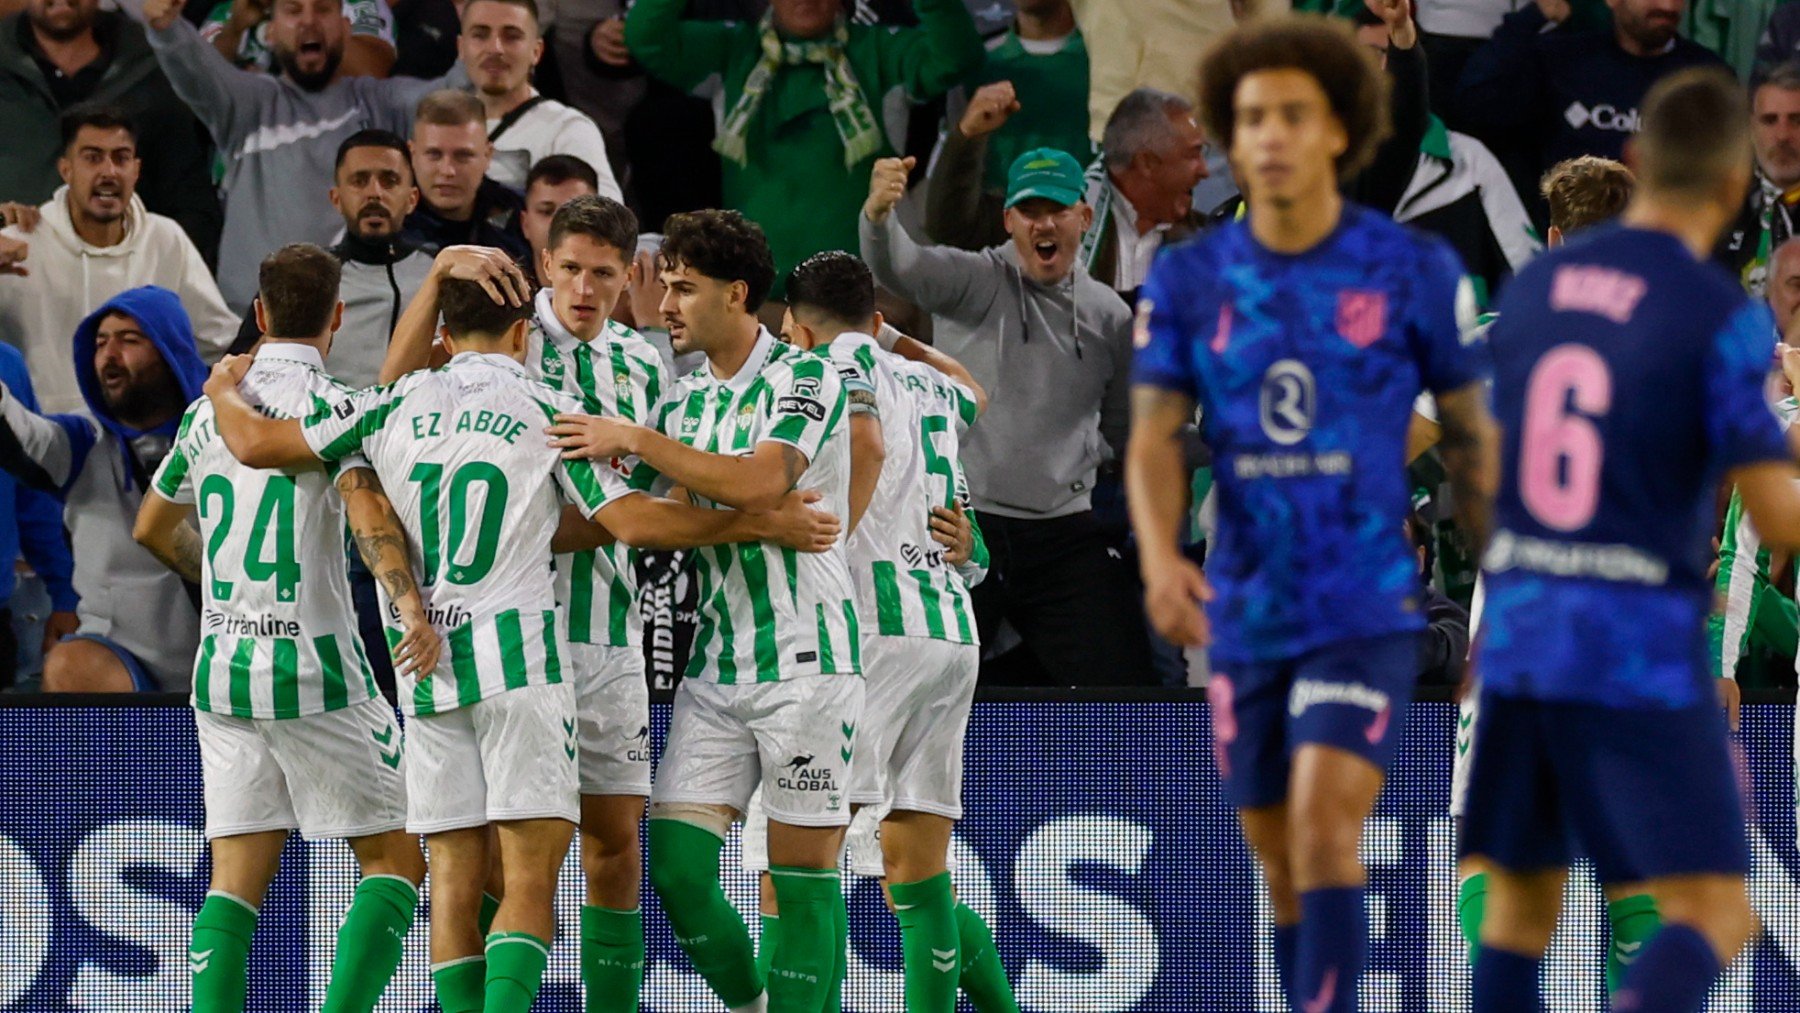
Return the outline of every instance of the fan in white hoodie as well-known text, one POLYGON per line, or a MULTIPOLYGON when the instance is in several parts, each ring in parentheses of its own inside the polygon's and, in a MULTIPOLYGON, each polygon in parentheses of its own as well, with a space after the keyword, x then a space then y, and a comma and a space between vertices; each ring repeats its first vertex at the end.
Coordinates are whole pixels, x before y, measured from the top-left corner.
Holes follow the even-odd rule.
POLYGON ((227 349, 238 327, 196 248, 175 220, 149 212, 135 193, 136 159, 131 157, 128 172, 106 150, 129 133, 82 127, 63 162, 67 183, 39 208, 41 219, 30 233, 11 226, 0 235, 29 243, 25 276, 0 273, 0 338, 22 350, 45 413, 80 411, 85 407, 70 357, 70 342, 77 325, 93 310, 124 290, 154 284, 177 292, 191 319, 198 347, 209 362, 227 349), (90 141, 101 142, 99 163, 81 157, 90 141), (83 238, 84 231, 90 239, 119 238, 110 245, 98 245, 83 238))

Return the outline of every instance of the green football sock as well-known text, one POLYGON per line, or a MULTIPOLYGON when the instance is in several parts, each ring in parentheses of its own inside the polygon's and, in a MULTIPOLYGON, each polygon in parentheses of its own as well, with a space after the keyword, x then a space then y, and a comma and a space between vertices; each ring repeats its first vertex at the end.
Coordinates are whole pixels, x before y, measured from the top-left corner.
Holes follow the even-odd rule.
POLYGON ((486 972, 485 956, 477 955, 432 966, 431 973, 441 1013, 483 1013, 486 972))
POLYGON ((257 909, 246 901, 222 891, 209 891, 195 918, 188 958, 193 978, 193 1010, 197 1013, 241 1013, 245 1006, 247 986, 247 958, 258 915, 257 909))
POLYGON ((847 906, 841 902, 833 906, 837 943, 834 951, 836 955, 836 967, 832 985, 828 992, 825 1013, 841 1013, 843 1001, 843 990, 847 981, 849 934, 849 927, 847 906))
POLYGON ((486 942, 487 972, 485 982, 485 997, 482 1009, 487 1013, 527 1013, 537 995, 547 963, 548 943, 526 932, 497 932, 489 935, 486 942))
POLYGON ((1475 873, 1462 880, 1458 888, 1457 911, 1458 923, 1467 945, 1468 961, 1472 968, 1475 963, 1479 946, 1480 928, 1484 914, 1488 880, 1487 873, 1475 873))
POLYGON ((339 932, 330 980, 321 1013, 368 1013, 373 1010, 403 958, 405 937, 412 923, 419 896, 416 886, 403 877, 388 875, 366 876, 358 885, 339 932))
POLYGON ((477 926, 481 937, 485 939, 490 933, 494 921, 501 905, 500 899, 484 892, 480 902, 477 926))
POLYGON ((905 1008, 911 1013, 953 1013, 956 1006, 961 963, 957 907, 949 873, 945 872, 918 882, 891 885, 890 890, 900 927, 905 983, 905 1008))
POLYGON ((1663 926, 1654 900, 1651 896, 1640 894, 1620 898, 1608 903, 1608 916, 1611 942, 1608 950, 1607 967, 1608 995, 1617 994, 1627 971, 1641 954, 1646 944, 1663 926))
POLYGON ((837 922, 831 906, 844 906, 838 870, 772 866, 770 870, 781 914, 781 928, 773 954, 768 984, 770 1011, 823 1011, 837 973, 837 922))
POLYGON ((743 918, 725 896, 720 881, 719 858, 724 841, 710 830, 679 820, 654 818, 649 821, 650 877, 678 942, 698 972, 728 1008, 746 1007, 757 1001, 764 991, 764 979, 757 969, 756 954, 743 918))
POLYGON ((775 944, 775 938, 780 928, 778 915, 761 914, 760 919, 761 930, 757 944, 756 965, 762 980, 767 980, 775 944))
POLYGON ((958 903, 955 910, 958 930, 961 966, 959 984, 979 1013, 1020 1013, 1020 1008, 1006 975, 990 930, 984 919, 965 904, 958 903))
POLYGON ((581 910, 581 971, 586 994, 584 1007, 587 1013, 634 1013, 638 1010, 645 956, 641 910, 626 911, 587 905, 581 910))

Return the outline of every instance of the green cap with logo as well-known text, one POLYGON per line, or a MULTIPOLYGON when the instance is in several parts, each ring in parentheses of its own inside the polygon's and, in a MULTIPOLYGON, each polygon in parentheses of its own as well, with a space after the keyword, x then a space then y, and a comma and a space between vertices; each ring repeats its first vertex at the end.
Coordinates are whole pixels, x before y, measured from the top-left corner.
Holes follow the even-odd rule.
POLYGON ((1005 207, 1010 208, 1027 199, 1044 198, 1065 206, 1072 206, 1085 199, 1086 184, 1084 170, 1073 156, 1058 149, 1043 147, 1024 152, 1014 160, 1008 171, 1005 207))

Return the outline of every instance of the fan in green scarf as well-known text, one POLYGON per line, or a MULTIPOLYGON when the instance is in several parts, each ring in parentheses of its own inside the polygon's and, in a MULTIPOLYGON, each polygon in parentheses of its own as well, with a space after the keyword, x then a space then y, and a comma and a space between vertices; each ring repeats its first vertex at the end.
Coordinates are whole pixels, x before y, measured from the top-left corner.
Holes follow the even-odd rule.
POLYGON ((775 27, 772 12, 766 12, 759 24, 762 57, 746 79, 739 98, 725 118, 713 146, 721 156, 741 166, 748 166, 747 130, 776 74, 785 66, 822 65, 825 76, 825 89, 836 130, 844 146, 845 166, 852 166, 880 152, 883 140, 876 118, 847 58, 845 47, 849 37, 847 21, 839 16, 830 35, 822 39, 783 40, 775 27))

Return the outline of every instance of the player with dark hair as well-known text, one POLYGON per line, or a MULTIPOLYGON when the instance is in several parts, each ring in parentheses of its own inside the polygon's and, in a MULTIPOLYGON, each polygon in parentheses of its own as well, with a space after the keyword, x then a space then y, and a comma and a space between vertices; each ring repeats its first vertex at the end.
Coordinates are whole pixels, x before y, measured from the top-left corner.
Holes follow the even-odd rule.
POLYGON ((1462 341, 1458 312, 1474 302, 1449 247, 1341 199, 1338 183, 1364 166, 1387 131, 1385 77, 1345 24, 1292 16, 1249 23, 1221 38, 1203 63, 1201 104, 1211 135, 1225 140, 1247 195, 1248 216, 1165 253, 1153 268, 1139 305, 1134 420, 1126 470, 1150 616, 1162 635, 1183 645, 1210 643, 1214 671, 1208 688, 1220 778, 1268 884, 1276 926, 1276 957, 1290 1001, 1311 1013, 1354 1010, 1368 942, 1359 839, 1397 745, 1412 691, 1422 629, 1416 560, 1404 534, 1411 503, 1402 462, 1410 406, 1422 387, 1436 393, 1443 422, 1443 453, 1457 506, 1477 544, 1486 530, 1494 436, 1485 405, 1482 356, 1462 341), (1197 409, 1215 464, 1220 520, 1206 578, 1178 549, 1189 483, 1179 435, 1197 409))
MULTIPOLYGON (((212 880, 194 923, 188 954, 196 1013, 240 1013, 245 1008, 248 952, 264 898, 292 829, 308 839, 347 839, 363 874, 343 920, 323 1009, 335 1013, 373 1009, 399 965, 426 869, 416 837, 405 833, 406 797, 399 730, 389 704, 380 695, 359 639, 347 581, 343 534, 347 525, 368 567, 379 575, 395 611, 394 659, 401 667, 432 669, 441 650, 416 584, 399 519, 367 461, 353 455, 326 468, 289 472, 250 469, 235 460, 217 434, 211 403, 203 397, 191 405, 139 508, 135 540, 205 594, 203 634, 193 673, 195 723, 201 754, 212 880)), ((256 366, 243 380, 243 396, 274 416, 299 418, 350 394, 322 370, 342 318, 338 261, 319 246, 294 243, 264 258, 255 310, 269 333, 256 366)))
MULTIPOLYGON (((842 550, 794 559, 767 543, 750 542, 696 553, 696 576, 702 589, 698 633, 651 796, 650 877, 685 952, 729 1010, 821 1010, 834 988, 848 933, 837 860, 849 814, 849 769, 862 707, 861 642, 850 576, 842 550), (742 918, 723 894, 719 859, 728 828, 743 814, 759 784, 769 820, 770 871, 782 915, 766 986, 742 918)), ((823 359, 777 340, 755 316, 775 279, 771 255, 760 228, 733 211, 703 211, 670 217, 663 246, 664 314, 677 352, 702 351, 709 363, 680 380, 648 426, 614 418, 563 415, 549 431, 571 456, 638 459, 633 486, 679 485, 699 505, 762 510, 798 485, 823 492, 827 509, 848 517, 851 478, 846 394, 837 370, 823 359)))
POLYGON ((1653 897, 1665 923, 1628 971, 1613 1008, 1641 1013, 1691 1013, 1702 1008, 1710 985, 1756 928, 1743 879, 1749 867, 1740 791, 1714 686, 1702 662, 1709 597, 1705 575, 1712 497, 1721 477, 1733 483, 1766 544, 1800 546, 1800 473, 1764 396, 1773 327, 1767 310, 1706 258, 1743 199, 1751 177, 1749 113, 1737 82, 1721 70, 1688 70, 1663 79, 1645 99, 1641 131, 1627 150, 1639 183, 1620 224, 1544 256, 1519 275, 1504 293, 1491 335, 1495 402, 1506 435, 1495 534, 1484 561, 1485 613, 1480 665, 1482 740, 1474 758, 1464 848, 1493 865, 1474 986, 1477 1013, 1542 1009, 1540 969, 1573 856, 1586 855, 1603 884, 1632 884, 1653 897))
POLYGON ((884 879, 900 924, 908 1011, 950 1013, 961 985, 980 1010, 1018 1009, 984 920, 954 896, 947 859, 953 825, 960 818, 963 744, 981 651, 968 589, 985 577, 988 553, 969 511, 960 458, 960 441, 985 406, 985 395, 966 368, 940 352, 886 328, 875 306, 875 284, 868 266, 850 253, 828 251, 804 260, 788 278, 784 338, 829 358, 844 379, 852 414, 852 530, 846 549, 857 590, 865 675, 864 742, 853 768, 850 798, 855 810, 873 806, 880 821, 879 844, 853 830, 851 863, 857 873, 884 879), (859 441, 858 418, 876 432, 859 441))
POLYGON ((428 614, 449 647, 435 670, 402 674, 401 703, 408 715, 408 831, 425 834, 432 861, 431 940, 434 979, 444 1013, 527 1009, 538 989, 555 923, 552 905, 558 874, 580 812, 575 659, 555 595, 551 553, 606 544, 615 537, 643 548, 671 548, 769 538, 778 551, 818 552, 835 543, 835 522, 783 490, 758 515, 702 509, 640 494, 610 465, 560 459, 537 434, 542 420, 578 409, 580 402, 533 379, 525 368, 529 308, 498 301, 476 282, 449 278, 435 294, 451 359, 443 369, 412 372, 394 384, 357 393, 301 421, 266 419, 237 394, 232 378, 246 366, 242 356, 223 361, 207 384, 220 435, 236 458, 253 467, 294 467, 363 452, 390 490, 417 558, 428 614), (496 840, 504 894, 489 926, 478 915, 496 840), (587 519, 565 516, 558 494, 587 519))

